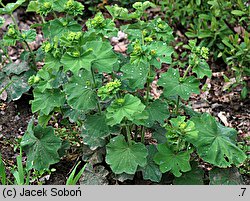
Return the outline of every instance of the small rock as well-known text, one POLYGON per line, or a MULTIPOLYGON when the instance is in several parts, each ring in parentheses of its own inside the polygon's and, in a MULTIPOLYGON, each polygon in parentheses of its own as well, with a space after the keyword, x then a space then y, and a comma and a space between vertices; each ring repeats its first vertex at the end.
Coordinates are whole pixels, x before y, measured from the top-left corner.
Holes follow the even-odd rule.
POLYGON ((15 121, 17 121, 21 119, 19 116, 20 115, 16 115, 14 118, 15 121))

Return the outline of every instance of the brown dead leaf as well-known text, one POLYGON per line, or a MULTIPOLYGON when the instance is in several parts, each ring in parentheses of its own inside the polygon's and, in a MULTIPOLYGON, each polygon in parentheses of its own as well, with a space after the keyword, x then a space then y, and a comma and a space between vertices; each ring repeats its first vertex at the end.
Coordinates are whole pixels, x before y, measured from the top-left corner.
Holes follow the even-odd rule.
POLYGON ((227 118, 225 114, 225 112, 222 112, 222 111, 217 114, 219 115, 217 115, 224 125, 228 127, 229 126, 231 125, 229 124, 227 118))
MULTIPOLYGON (((7 99, 7 93, 5 89, 2 93, 1 95, 0 93, 0 100, 6 101, 7 99)), ((1 88, 0 91, 2 90, 1 88)))
POLYGON ((122 53, 125 53, 127 49, 127 44, 124 43, 126 42, 121 42, 117 44, 114 46, 114 51, 122 53))

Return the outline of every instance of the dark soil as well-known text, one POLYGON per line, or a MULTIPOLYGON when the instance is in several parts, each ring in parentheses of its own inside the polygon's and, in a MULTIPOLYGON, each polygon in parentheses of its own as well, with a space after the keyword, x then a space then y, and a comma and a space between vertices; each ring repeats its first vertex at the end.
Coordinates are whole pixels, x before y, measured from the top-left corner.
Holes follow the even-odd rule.
MULTIPOLYGON (((22 98, 15 102, 5 103, 1 103, 0 106, 0 147, 3 160, 7 167, 16 164, 16 157, 19 153, 17 150, 15 153, 14 149, 18 144, 18 142, 21 138, 25 132, 29 121, 31 119, 32 115, 30 108, 29 101, 30 97, 24 95, 22 98)), ((7 168, 7 172, 9 175, 9 171, 7 168)))

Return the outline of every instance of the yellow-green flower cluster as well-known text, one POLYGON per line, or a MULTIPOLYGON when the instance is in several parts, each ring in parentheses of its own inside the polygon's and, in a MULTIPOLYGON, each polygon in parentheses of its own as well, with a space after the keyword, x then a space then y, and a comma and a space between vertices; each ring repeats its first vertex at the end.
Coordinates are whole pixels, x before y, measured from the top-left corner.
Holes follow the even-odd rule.
POLYGON ((209 51, 209 49, 205 47, 202 47, 200 53, 200 54, 204 59, 208 59, 209 51))
POLYGON ((142 53, 142 48, 139 40, 136 40, 133 44, 133 54, 136 54, 137 55, 142 53))
POLYGON ((40 81, 40 77, 35 75, 32 75, 28 80, 28 84, 31 85, 36 84, 40 81))
POLYGON ((67 36, 67 40, 71 41, 78 40, 79 40, 82 35, 82 32, 69 32, 67 36))
POLYGON ((167 28, 166 22, 162 21, 161 17, 160 19, 159 17, 156 21, 156 31, 160 32, 159 31, 161 32, 166 30, 165 29, 167 28))
POLYGON ((7 34, 9 37, 16 38, 17 34, 17 32, 13 24, 11 24, 8 28, 7 34))
POLYGON ((47 16, 49 12, 50 13, 52 10, 52 3, 50 2, 46 2, 40 5, 38 13, 42 15, 47 16))
POLYGON ((96 14, 96 16, 91 20, 90 21, 90 26, 93 28, 101 27, 105 26, 105 19, 101 13, 100 13, 96 14))
POLYGON ((79 2, 72 0, 68 0, 66 4, 65 5, 65 11, 69 14, 74 16, 81 15, 84 9, 84 5, 83 5, 79 2))
POLYGON ((102 100, 104 100, 108 97, 112 97, 114 95, 119 91, 121 84, 121 82, 120 81, 116 79, 117 80, 115 80, 112 82, 107 83, 106 85, 99 88, 98 91, 98 96, 101 97, 102 100))
POLYGON ((42 46, 42 50, 47 53, 52 49, 52 47, 50 43, 50 42, 47 41, 43 43, 42 46))
POLYGON ((59 41, 58 37, 54 37, 53 41, 52 43, 48 41, 43 42, 42 46, 42 50, 46 53, 50 52, 55 58, 57 58, 61 56, 61 49, 57 46, 59 46, 59 41))

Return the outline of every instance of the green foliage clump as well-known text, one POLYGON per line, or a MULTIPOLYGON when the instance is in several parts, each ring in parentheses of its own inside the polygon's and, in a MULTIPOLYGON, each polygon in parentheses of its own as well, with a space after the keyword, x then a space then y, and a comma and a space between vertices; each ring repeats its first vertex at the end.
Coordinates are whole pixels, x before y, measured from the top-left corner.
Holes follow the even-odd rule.
MULTIPOLYGON (((145 11, 149 8, 157 6, 149 1, 133 3, 131 10, 115 5, 106 7, 112 18, 108 19, 100 12, 86 22, 87 31, 83 31, 78 16, 82 14, 84 7, 81 3, 72 0, 50 1, 36 0, 29 3, 27 10, 41 14, 43 21, 41 25, 45 39, 40 50, 44 56, 44 66, 31 75, 27 81, 33 88, 33 100, 30 101, 32 112, 38 116, 38 125, 31 121, 21 141, 21 145, 27 156, 27 166, 40 171, 48 169, 50 165, 59 162, 66 144, 56 135, 53 127, 49 126, 49 121, 59 115, 64 122, 77 124, 83 143, 79 140, 82 150, 82 159, 89 164, 90 169, 97 164, 105 162, 116 176, 123 178, 130 178, 138 172, 142 172, 143 179, 160 182, 163 174, 169 172, 178 178, 175 182, 181 183, 192 174, 201 176, 202 172, 198 166, 197 161, 201 159, 213 166, 219 168, 228 168, 232 166, 239 166, 247 159, 246 155, 236 144, 236 137, 237 133, 234 129, 223 126, 213 117, 208 113, 198 114, 183 104, 190 99, 191 95, 200 93, 201 80, 212 75, 211 69, 206 61, 213 47, 205 42, 197 45, 197 40, 190 40, 189 44, 185 46, 189 51, 188 65, 183 67, 182 72, 173 64, 172 57, 174 49, 171 45, 174 39, 172 30, 165 19, 160 17, 149 20, 145 11), (128 35, 129 42, 126 54, 118 53, 114 51, 109 39, 116 35, 118 31, 122 31, 128 35), (151 87, 154 80, 159 76, 156 84, 162 91, 161 95, 156 98, 151 93, 151 87), (46 21, 46 15, 62 11, 66 16, 46 21), (117 28, 115 20, 125 20, 129 22, 117 28), (148 134, 152 135, 151 139, 158 143, 149 143, 148 134), (172 66, 160 71, 163 64, 172 66)), ((33 30, 25 31, 18 31, 15 26, 10 26, 6 35, 12 43, 15 39, 24 42, 32 41, 34 34, 33 30)), ((102 180, 108 173, 101 165, 98 174, 95 178, 102 180)), ((79 174, 75 176, 75 169, 68 180, 68 184, 76 183, 79 178, 79 174)), ((201 179, 193 179, 192 182, 200 182, 201 179)), ((190 10, 180 12, 192 12, 190 10)))

